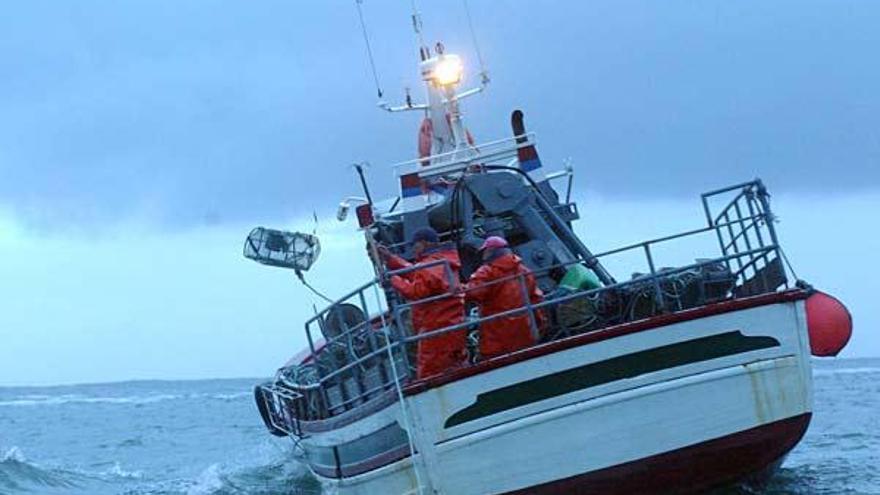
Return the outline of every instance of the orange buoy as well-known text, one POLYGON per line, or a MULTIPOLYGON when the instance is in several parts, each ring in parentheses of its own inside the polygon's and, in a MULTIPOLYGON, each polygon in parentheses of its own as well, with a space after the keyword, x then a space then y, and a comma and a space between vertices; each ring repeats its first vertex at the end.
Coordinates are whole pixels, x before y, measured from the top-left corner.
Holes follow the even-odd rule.
POLYGON ((806 310, 808 331, 812 355, 822 357, 836 356, 847 344, 852 334, 852 318, 847 308, 837 299, 823 292, 816 292, 806 299, 806 310))

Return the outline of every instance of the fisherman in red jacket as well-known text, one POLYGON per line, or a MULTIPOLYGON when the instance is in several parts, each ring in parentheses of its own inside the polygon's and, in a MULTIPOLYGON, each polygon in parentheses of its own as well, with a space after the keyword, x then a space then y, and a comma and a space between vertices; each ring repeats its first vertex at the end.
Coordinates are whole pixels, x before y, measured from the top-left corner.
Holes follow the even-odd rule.
MULTIPOLYGON (((447 263, 438 263, 393 276, 390 281, 394 289, 409 303, 446 294, 450 296, 412 305, 412 320, 414 332, 420 334, 462 323, 464 318, 464 297, 460 290, 459 272, 461 265, 458 253, 453 246, 439 243, 438 233, 429 227, 415 231, 412 240, 416 265, 445 260, 447 263)), ((441 373, 461 365, 466 357, 465 345, 466 331, 461 329, 418 341, 417 356, 417 377, 422 378, 441 373)), ((412 267, 411 263, 393 254, 385 246, 380 246, 379 251, 389 270, 395 270, 412 267)))
MULTIPOLYGON (((543 299, 543 294, 539 288, 531 271, 509 248, 506 239, 496 236, 490 236, 484 242, 481 248, 484 264, 472 274, 466 288, 466 298, 480 305, 480 316, 484 318, 496 314, 525 306, 523 286, 531 304, 540 303, 543 299)), ((533 345, 537 339, 529 312, 524 311, 517 314, 497 318, 480 324, 480 351, 482 358, 489 358, 521 349, 533 345)), ((535 311, 535 331, 543 326, 543 314, 539 311, 535 311)))

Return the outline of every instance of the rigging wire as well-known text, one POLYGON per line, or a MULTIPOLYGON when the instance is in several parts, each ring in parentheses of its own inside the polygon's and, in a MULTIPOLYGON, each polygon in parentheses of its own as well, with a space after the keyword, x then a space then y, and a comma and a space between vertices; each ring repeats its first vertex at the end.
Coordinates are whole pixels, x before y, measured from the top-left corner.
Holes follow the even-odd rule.
POLYGON ((467 21, 480 68, 481 80, 484 85, 489 82, 488 72, 485 67, 484 61, 478 40, 477 39, 473 23, 468 0, 462 0, 464 10, 466 15, 467 21))
POLYGON ((362 7, 363 0, 355 0, 356 5, 364 39, 370 65, 377 91, 378 98, 382 99, 383 95, 373 54, 363 14, 362 7))
POLYGON ((332 304, 336 301, 334 301, 321 292, 319 291, 306 281, 304 276, 301 271, 297 270, 295 272, 297 276, 303 285, 316 295, 328 303, 332 304))
MULTIPOLYGON (((332 304, 335 302, 306 281, 303 272, 299 269, 295 269, 294 271, 297 277, 303 285, 313 293, 328 303, 332 304)), ((311 235, 316 237, 318 232, 319 222, 316 210, 313 210, 313 230, 311 235)))
POLYGON ((787 266, 792 275, 795 277, 796 282, 803 282, 798 276, 788 258, 785 252, 781 247, 777 245, 780 254, 784 262, 787 266))

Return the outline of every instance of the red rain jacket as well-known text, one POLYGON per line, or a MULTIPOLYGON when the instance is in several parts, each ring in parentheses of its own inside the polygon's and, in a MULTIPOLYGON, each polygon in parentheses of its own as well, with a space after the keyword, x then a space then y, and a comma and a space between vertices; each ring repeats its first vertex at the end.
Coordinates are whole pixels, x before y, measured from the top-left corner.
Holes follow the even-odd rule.
MULTIPOLYGON (((415 334, 419 334, 462 323, 464 318, 464 296, 459 290, 459 272, 461 263, 457 252, 453 247, 441 246, 426 252, 417 260, 416 266, 441 260, 446 260, 451 271, 451 281, 454 286, 450 286, 450 274, 442 263, 408 272, 391 278, 391 285, 409 302, 450 293, 450 296, 435 300, 416 304, 412 307, 412 321, 415 334)), ((441 373, 462 364, 466 356, 465 345, 465 329, 418 341, 417 368, 419 378, 441 373)), ((406 260, 393 255, 386 258, 388 269, 395 270, 414 266, 406 260)))
MULTIPOLYGON (((511 252, 500 256, 482 266, 471 276, 466 288, 466 297, 479 304, 481 318, 522 307, 525 303, 521 285, 520 276, 524 277, 530 304, 536 304, 543 301, 543 294, 537 286, 534 275, 518 256, 511 252)), ((533 345, 535 340, 532 334, 529 313, 525 312, 481 323, 480 331, 480 351, 483 359, 507 353, 533 345)), ((544 318, 540 311, 535 311, 536 323, 539 329, 544 325, 544 318)))

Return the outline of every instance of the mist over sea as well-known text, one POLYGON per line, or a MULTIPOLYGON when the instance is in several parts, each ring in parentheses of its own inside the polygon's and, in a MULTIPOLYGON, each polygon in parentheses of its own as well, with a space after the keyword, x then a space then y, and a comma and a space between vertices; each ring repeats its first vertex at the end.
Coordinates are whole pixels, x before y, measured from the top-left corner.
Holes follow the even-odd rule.
MULTIPOLYGON (((235 494, 320 494, 320 486, 296 460, 297 452, 292 441, 271 437, 264 428, 253 403, 252 388, 257 379, 189 381, 152 381, 49 387, 0 387, 0 494, 132 494, 183 494, 206 495, 235 494)), ((766 493, 774 494, 880 494, 880 358, 815 361, 815 407, 813 421, 803 441, 796 447, 766 493)))

